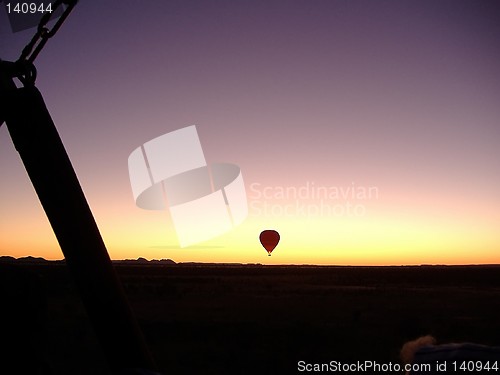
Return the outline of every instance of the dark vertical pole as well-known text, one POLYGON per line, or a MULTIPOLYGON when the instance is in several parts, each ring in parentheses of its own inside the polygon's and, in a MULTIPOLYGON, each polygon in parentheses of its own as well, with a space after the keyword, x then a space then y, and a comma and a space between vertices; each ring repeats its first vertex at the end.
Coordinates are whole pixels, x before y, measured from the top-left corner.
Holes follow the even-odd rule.
POLYGON ((73 168, 60 138, 40 93, 34 85, 21 88, 5 85, 2 89, 0 114, 4 117, 10 134, 58 240, 75 283, 112 369, 119 371, 125 369, 140 368, 148 370, 155 370, 155 366, 114 269, 99 231, 73 168))

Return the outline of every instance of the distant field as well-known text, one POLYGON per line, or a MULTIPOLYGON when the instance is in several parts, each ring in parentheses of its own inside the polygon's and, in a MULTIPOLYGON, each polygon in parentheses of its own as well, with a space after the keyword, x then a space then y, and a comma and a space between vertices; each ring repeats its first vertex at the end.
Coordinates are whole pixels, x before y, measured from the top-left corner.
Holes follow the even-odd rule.
MULTIPOLYGON (((297 373, 297 361, 314 362, 374 360, 386 363, 397 362, 399 349, 405 341, 424 334, 433 334, 440 342, 467 341, 499 346, 500 318, 500 266, 454 267, 298 267, 256 266, 118 265, 117 270, 155 358, 165 374, 250 374, 297 373)), ((81 303, 73 288, 65 266, 59 265, 23 265, 24 269, 40 277, 47 299, 48 320, 44 357, 56 374, 104 374, 107 369, 81 303)))

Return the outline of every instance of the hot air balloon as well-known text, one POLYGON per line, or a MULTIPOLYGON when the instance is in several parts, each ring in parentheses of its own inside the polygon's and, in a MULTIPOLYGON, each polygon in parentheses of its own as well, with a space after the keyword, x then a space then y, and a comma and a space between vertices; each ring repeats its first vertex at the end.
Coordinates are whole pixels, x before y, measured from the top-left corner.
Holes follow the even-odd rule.
POLYGON ((260 233, 260 234, 259 238, 262 245, 266 250, 267 251, 269 256, 271 256, 271 253, 275 248, 278 244, 280 240, 280 236, 278 232, 274 230, 265 230, 260 233))

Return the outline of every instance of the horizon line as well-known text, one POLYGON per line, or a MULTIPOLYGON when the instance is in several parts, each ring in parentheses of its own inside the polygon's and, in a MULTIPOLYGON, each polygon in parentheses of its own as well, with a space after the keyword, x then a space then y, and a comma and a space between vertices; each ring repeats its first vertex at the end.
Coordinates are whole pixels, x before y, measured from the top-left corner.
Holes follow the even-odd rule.
MULTIPOLYGON (((159 262, 168 262, 171 266, 180 265, 210 265, 233 266, 251 266, 274 267, 343 267, 348 268, 359 267, 357 268, 376 267, 489 267, 500 267, 500 263, 477 263, 459 264, 431 263, 409 264, 390 264, 380 265, 328 264, 297 263, 275 264, 265 264, 252 262, 248 263, 234 262, 207 262, 191 261, 177 262, 169 258, 156 259, 156 258, 149 259, 142 257, 137 257, 139 258, 111 259, 111 262, 135 262, 139 263, 144 262, 150 262, 154 263, 159 262)), ((6 255, 0 255, 0 262, 7 259, 17 261, 32 261, 61 263, 65 262, 65 258, 55 259, 48 259, 41 257, 27 256, 21 257, 17 257, 6 255)))

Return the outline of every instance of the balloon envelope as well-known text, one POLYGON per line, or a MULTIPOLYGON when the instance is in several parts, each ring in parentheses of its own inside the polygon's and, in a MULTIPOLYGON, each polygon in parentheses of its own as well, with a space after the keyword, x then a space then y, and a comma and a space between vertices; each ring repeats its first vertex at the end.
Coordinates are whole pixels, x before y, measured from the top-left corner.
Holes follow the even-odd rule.
POLYGON ((262 231, 259 237, 261 243, 268 253, 270 257, 271 253, 280 241, 280 236, 278 232, 274 230, 266 230, 262 231))

